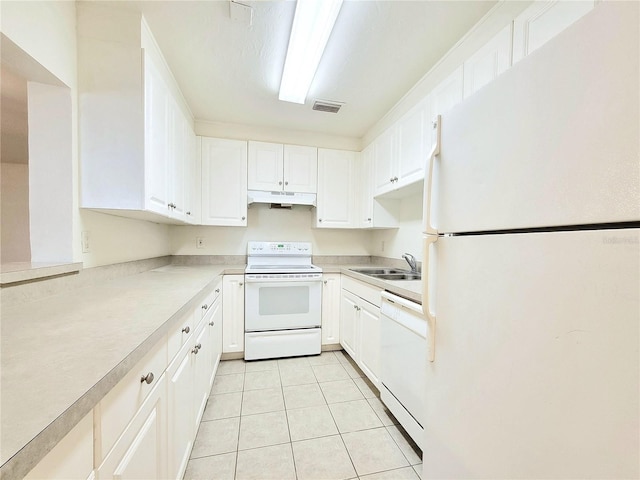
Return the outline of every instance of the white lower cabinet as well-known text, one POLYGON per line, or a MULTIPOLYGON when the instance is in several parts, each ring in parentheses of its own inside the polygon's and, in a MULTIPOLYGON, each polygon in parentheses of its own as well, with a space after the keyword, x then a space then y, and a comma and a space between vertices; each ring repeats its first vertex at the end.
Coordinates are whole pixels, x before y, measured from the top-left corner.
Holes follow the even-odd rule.
POLYGON ((340 274, 323 274, 323 282, 321 316, 322 345, 334 345, 339 344, 340 338, 340 274))
POLYGON ((193 400, 195 415, 193 419, 194 425, 194 430, 197 430, 198 425, 206 404, 210 389, 209 386, 211 363, 211 350, 209 342, 209 336, 210 330, 208 325, 203 321, 195 331, 193 352, 194 358, 194 395, 193 400))
POLYGON ((340 343, 344 349, 353 359, 375 386, 379 389, 380 353, 380 297, 382 290, 365 284, 347 277, 343 277, 340 307, 340 343))
POLYGON ((195 434, 193 419, 195 417, 194 410, 194 393, 193 342, 188 342, 183 347, 167 370, 168 388, 168 477, 172 479, 182 478, 185 471, 194 440, 195 434))
POLYGON ((223 300, 222 304, 223 310, 222 330, 223 338, 222 353, 239 353, 244 351, 244 275, 223 275, 223 300))
POLYGON ((167 443, 166 420, 167 416, 166 377, 163 373, 138 411, 120 437, 99 468, 97 479, 152 479, 167 478, 167 443))
MULTIPOLYGON (((206 326, 209 330, 209 347, 211 351, 210 359, 211 363, 209 383, 209 390, 213 385, 213 383, 222 354, 223 340, 223 316, 222 299, 220 296, 218 299, 213 305, 210 316, 205 321, 207 322, 206 326)), ((223 288, 220 284, 220 290, 223 288)))

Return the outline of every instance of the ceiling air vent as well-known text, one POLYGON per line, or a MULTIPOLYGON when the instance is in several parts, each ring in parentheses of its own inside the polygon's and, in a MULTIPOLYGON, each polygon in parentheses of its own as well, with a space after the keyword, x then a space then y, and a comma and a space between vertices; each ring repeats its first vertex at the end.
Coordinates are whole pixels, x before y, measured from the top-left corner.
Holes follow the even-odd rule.
POLYGON ((321 100, 316 100, 313 106, 313 110, 331 113, 337 113, 343 105, 343 103, 337 102, 332 102, 321 100))

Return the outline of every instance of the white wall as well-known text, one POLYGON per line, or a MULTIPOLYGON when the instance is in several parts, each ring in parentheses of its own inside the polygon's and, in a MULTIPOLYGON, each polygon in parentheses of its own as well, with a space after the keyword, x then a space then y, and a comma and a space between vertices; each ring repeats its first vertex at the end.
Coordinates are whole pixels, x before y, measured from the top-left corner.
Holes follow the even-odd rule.
POLYGON ((1 227, 0 251, 1 255, 0 259, 1 263, 20 262, 30 262, 31 256, 29 229, 29 179, 28 164, 0 163, 1 227))
POLYGON ((69 1, 37 1, 31 2, 2 0, 0 24, 1 32, 70 88, 72 109, 71 128, 71 177, 72 198, 71 203, 73 261, 84 261, 85 268, 89 267, 170 254, 169 229, 165 226, 137 220, 132 220, 89 212, 82 212, 78 206, 79 189, 78 128, 77 50, 76 41, 76 3, 69 1), (90 252, 83 255, 81 247, 81 231, 95 232, 90 252))
POLYGON ((311 241, 314 255, 370 255, 370 232, 360 230, 321 229, 311 228, 312 218, 310 207, 302 206, 294 206, 291 210, 279 209, 270 209, 268 205, 252 205, 248 211, 248 227, 235 227, 171 226, 171 250, 174 255, 246 255, 247 241, 311 241), (204 237, 205 247, 201 249, 196 248, 196 237, 204 237))
POLYGON ((422 261, 422 236, 423 222, 422 195, 421 193, 402 199, 400 206, 400 215, 399 228, 391 230, 377 230, 373 231, 371 239, 371 255, 395 258, 401 258, 403 253, 409 253, 415 256, 418 261, 422 261))

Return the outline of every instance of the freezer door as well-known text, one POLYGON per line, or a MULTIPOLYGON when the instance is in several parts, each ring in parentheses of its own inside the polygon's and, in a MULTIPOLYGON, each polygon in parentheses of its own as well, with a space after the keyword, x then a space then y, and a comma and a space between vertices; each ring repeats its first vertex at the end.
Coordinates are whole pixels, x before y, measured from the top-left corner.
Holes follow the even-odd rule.
POLYGON ((518 63, 491 83, 442 116, 441 155, 435 159, 433 188, 426 196, 434 225, 441 233, 485 231, 538 227, 636 221, 640 220, 639 115, 639 2, 603 2, 551 41, 518 63))
POLYGON ((435 362, 425 359, 426 371, 424 465, 423 478, 639 478, 639 437, 640 229, 445 237, 430 245, 437 260, 427 280, 435 285, 436 299, 432 304, 437 320, 435 362))

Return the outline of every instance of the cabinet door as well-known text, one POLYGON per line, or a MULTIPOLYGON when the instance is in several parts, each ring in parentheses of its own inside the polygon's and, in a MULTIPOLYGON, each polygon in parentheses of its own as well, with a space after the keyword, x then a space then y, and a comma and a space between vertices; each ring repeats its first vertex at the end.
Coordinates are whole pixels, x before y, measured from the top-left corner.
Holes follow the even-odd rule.
POLYGON ((191 224, 200 224, 201 181, 198 167, 200 156, 195 135, 188 121, 185 121, 184 125, 185 131, 185 177, 184 181, 185 189, 185 221, 191 224))
POLYGON ((252 190, 283 191, 283 145, 270 143, 250 141, 248 143, 248 189, 252 190))
POLYGON ((315 147, 284 145, 284 173, 283 177, 284 183, 284 190, 290 192, 317 193, 317 148, 315 147))
POLYGON ((357 311, 359 299, 354 295, 348 291, 342 290, 340 306, 340 343, 347 353, 358 363, 357 339, 358 331, 357 318, 358 320, 358 311, 357 311))
POLYGON ((185 179, 186 161, 184 148, 186 141, 184 127, 185 120, 182 112, 173 98, 169 96, 168 123, 168 146, 167 150, 168 156, 168 170, 169 174, 167 180, 169 192, 169 197, 171 206, 169 211, 172 218, 184 221, 186 216, 185 203, 185 179))
POLYGON ((474 54, 464 62, 463 68, 464 72, 464 98, 468 97, 493 80, 499 75, 508 69, 511 64, 511 44, 512 26, 510 23, 474 54))
POLYGON ((210 373, 212 362, 211 358, 212 354, 210 346, 209 335, 210 331, 208 322, 201 322, 194 335, 192 344, 193 348, 194 362, 194 395, 192 401, 194 405, 195 416, 194 421, 194 430, 197 430, 200 420, 205 408, 210 389, 209 387, 210 373))
POLYGON ((547 42, 592 9, 594 5, 594 0, 566 1, 551 0, 553 1, 539 1, 535 2, 514 19, 513 42, 513 65, 517 62, 547 42))
POLYGON ((202 185, 202 225, 239 226, 247 226, 247 143, 243 141, 227 140, 204 137, 201 140, 202 185))
POLYGON ((358 178, 360 179, 361 185, 358 208, 359 216, 358 226, 361 228, 369 228, 373 226, 373 204, 374 182, 373 174, 374 168, 374 156, 375 144, 371 143, 362 151, 358 168, 359 173, 358 178))
POLYGON ((211 307, 213 311, 207 324, 206 328, 209 328, 209 343, 211 350, 211 365, 209 383, 209 388, 212 387, 216 372, 221 358, 223 341, 222 336, 222 320, 223 312, 221 299, 217 299, 211 307))
POLYGON ((395 171, 396 167, 395 160, 396 151, 395 144, 396 140, 395 127, 390 127, 375 140, 374 159, 374 176, 375 196, 389 191, 394 188, 395 180, 395 171))
POLYGON ((167 371, 168 387, 168 470, 169 474, 168 478, 175 479, 181 478, 185 472, 195 435, 194 424, 195 415, 194 408, 194 368, 193 341, 188 341, 181 349, 175 360, 169 367, 167 371))
POLYGON ((326 345, 339 344, 340 338, 340 282, 341 274, 323 274, 322 311, 322 320, 321 324, 322 336, 322 345, 326 345))
POLYGON ((397 151, 397 173, 398 179, 395 183, 395 188, 408 185, 424 179, 427 160, 429 140, 430 138, 427 126, 427 101, 422 101, 399 120, 396 125, 397 151))
POLYGON ((359 304, 359 330, 360 334, 359 353, 359 364, 362 370, 378 389, 379 387, 380 355, 380 310, 377 306, 373 305, 368 302, 361 300, 359 304))
POLYGON ((167 478, 167 460, 166 403, 166 378, 163 374, 158 382, 103 463, 98 470, 98 478, 103 479, 111 478, 116 479, 152 479, 167 478))
POLYGON ((145 205, 146 209, 166 216, 170 216, 168 180, 168 123, 169 95, 160 73, 149 56, 145 56, 145 205))
POLYGON ((357 224, 357 214, 356 210, 358 191, 355 176, 356 161, 358 154, 355 152, 325 149, 318 149, 318 186, 316 216, 316 227, 327 228, 355 228, 357 224))
POLYGON ((225 275, 223 278, 223 311, 222 328, 223 344, 222 349, 223 353, 244 352, 244 275, 225 275))

